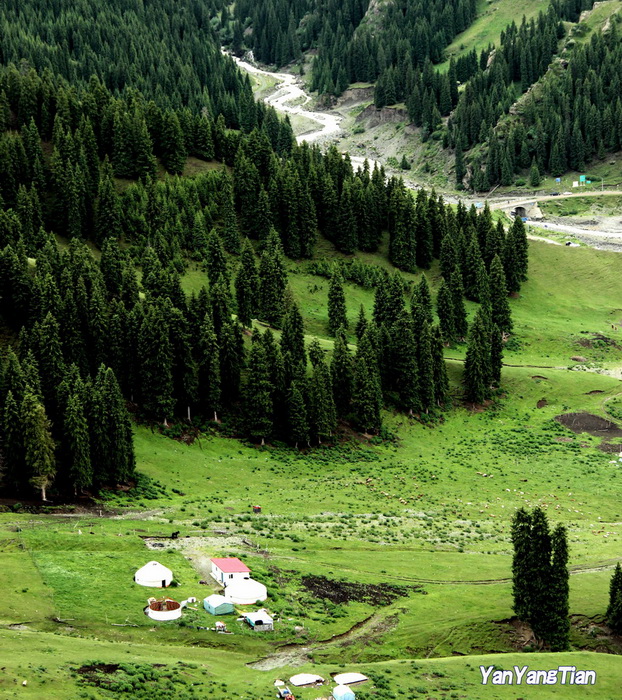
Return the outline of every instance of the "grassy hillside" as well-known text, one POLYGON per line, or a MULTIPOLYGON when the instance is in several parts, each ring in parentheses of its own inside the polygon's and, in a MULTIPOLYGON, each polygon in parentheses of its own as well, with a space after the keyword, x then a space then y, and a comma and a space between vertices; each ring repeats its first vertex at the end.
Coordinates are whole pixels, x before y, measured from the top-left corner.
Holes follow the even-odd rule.
POLYGON ((477 18, 468 29, 458 35, 446 50, 447 61, 439 66, 441 71, 446 71, 451 57, 457 58, 475 49, 478 54, 491 44, 498 45, 501 34, 512 21, 519 23, 524 15, 528 19, 545 10, 549 3, 545 0, 526 0, 518 5, 510 0, 479 0, 477 18))
MULTIPOLYGON (((521 698, 612 698, 621 658, 593 652, 619 649, 602 626, 611 569, 619 556, 622 515, 619 499, 617 454, 596 449, 604 435, 574 434, 552 419, 562 413, 583 411, 602 416, 622 416, 619 379, 603 374, 567 370, 575 353, 607 369, 622 367, 622 352, 617 346, 591 340, 598 333, 616 338, 610 324, 620 324, 622 291, 616 254, 531 243, 531 277, 512 304, 518 334, 503 374, 503 394, 494 406, 475 415, 456 404, 443 423, 428 427, 400 415, 386 415, 386 423, 395 440, 376 445, 359 440, 302 454, 276 447, 260 449, 212 432, 189 445, 140 426, 134 430, 139 471, 152 480, 133 495, 111 494, 99 508, 32 514, 17 504, 0 513, 0 581, 6 597, 0 615, 3 675, 0 681, 0 697, 42 697, 62 698, 115 696, 101 687, 85 686, 77 667, 98 663, 164 664, 156 679, 136 680, 143 666, 132 676, 136 685, 164 695, 166 683, 188 694, 218 699, 270 697, 275 677, 287 678, 296 670, 313 670, 325 676, 340 670, 362 669, 373 681, 360 689, 359 698, 419 697, 516 698, 518 688, 482 686, 479 664, 510 668, 513 663, 543 669, 566 663, 598 671, 596 687, 520 687, 521 698), (516 654, 522 643, 511 624, 511 553, 508 524, 516 507, 537 505, 569 528, 573 655, 516 654), (226 620, 234 635, 222 636, 208 629, 214 623, 202 609, 186 611, 180 622, 153 623, 141 612, 151 591, 134 585, 133 572, 153 557, 173 569, 178 586, 167 591, 176 600, 209 595, 217 587, 197 583, 208 579, 209 557, 240 555, 269 590, 267 606, 277 620, 274 633, 254 633, 230 617, 226 620), (318 587, 308 588, 303 577, 320 577, 318 587), (252 516, 250 505, 262 504, 262 514, 252 516), (381 598, 389 586, 395 593, 391 601, 381 598), (179 540, 167 539, 173 529, 181 531, 179 540), (343 581, 362 585, 362 589, 343 587, 343 581)), ((302 304, 308 334, 318 334, 330 348, 325 331, 326 281, 291 263, 293 292, 302 304)), ((446 349, 453 390, 459 394, 463 347, 446 349)), ((354 320, 359 302, 371 309, 372 292, 349 285, 349 317, 354 320)), ((189 288, 200 283, 202 272, 195 271, 185 279, 189 288)), ((316 700, 319 690, 302 689, 297 698, 316 700)), ((438 281, 434 269, 427 274, 434 287, 438 281)))

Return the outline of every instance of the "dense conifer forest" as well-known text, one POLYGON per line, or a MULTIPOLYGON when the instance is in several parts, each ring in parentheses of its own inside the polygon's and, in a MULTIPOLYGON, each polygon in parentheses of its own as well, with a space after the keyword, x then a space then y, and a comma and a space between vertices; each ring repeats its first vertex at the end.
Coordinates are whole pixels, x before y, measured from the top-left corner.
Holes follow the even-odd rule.
POLYGON ((465 367, 466 397, 483 402, 499 380, 501 337, 511 329, 506 292, 518 289, 527 269, 525 232, 519 220, 508 234, 489 217, 491 212, 449 208, 438 195, 420 190, 415 200, 397 178, 388 179, 380 168, 354 170, 338 150, 295 145, 289 123, 258 102, 239 112, 240 128, 235 129, 210 108, 163 108, 130 86, 116 95, 96 76, 72 86, 48 70, 10 64, 0 75, 1 136, 0 145, 0 313, 13 339, 2 363, 2 455, 5 487, 21 493, 33 487, 77 491, 128 480, 134 471, 128 408, 142 420, 225 420, 232 432, 261 442, 278 439, 303 447, 334 438, 339 419, 369 434, 381 431, 381 409, 385 404, 428 419, 448 404, 448 385, 442 353, 443 343, 462 342, 467 335, 463 296, 481 303, 465 367), (337 339, 330 363, 317 341, 305 347, 303 320, 288 287, 286 259, 312 258, 317 236, 326 237, 340 252, 375 251, 386 234, 389 238, 389 259, 396 267, 410 272, 427 268, 439 257, 447 287, 439 297, 439 327, 433 326, 432 303, 426 281, 410 291, 402 278, 372 267, 376 297, 373 318, 360 317, 356 330, 359 345, 354 355, 347 344, 342 276, 356 274, 355 266, 330 266, 329 331, 337 339), (207 283, 197 296, 185 297, 179 279, 191 260, 203 265, 207 283), (182 173, 188 154, 223 165, 194 178, 158 177, 158 165, 172 174, 182 173), (282 331, 278 341, 271 329, 248 331, 254 318, 282 331), (14 427, 18 421, 29 427, 28 438, 14 427), (102 253, 96 261, 87 242, 102 253))

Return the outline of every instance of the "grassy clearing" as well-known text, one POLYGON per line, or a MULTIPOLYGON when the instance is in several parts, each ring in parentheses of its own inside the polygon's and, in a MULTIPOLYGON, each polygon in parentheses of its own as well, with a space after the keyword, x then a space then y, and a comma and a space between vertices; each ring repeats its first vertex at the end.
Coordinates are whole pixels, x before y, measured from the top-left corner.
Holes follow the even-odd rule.
POLYGON ((478 4, 477 19, 463 32, 456 37, 446 50, 447 61, 439 65, 439 70, 446 71, 451 57, 457 58, 475 49, 478 53, 490 44, 498 45, 501 32, 513 21, 518 24, 524 15, 527 19, 535 16, 541 11, 546 11, 549 2, 541 0, 526 0, 520 3, 519 7, 511 0, 480 0, 478 4))
POLYGON ((591 33, 596 29, 601 30, 609 21, 612 15, 619 12, 620 6, 616 0, 606 0, 602 2, 595 3, 594 7, 587 15, 584 20, 578 23, 573 29, 571 36, 573 40, 579 43, 583 43, 587 41, 591 38, 591 33))
POLYGON ((544 201, 540 205, 540 209, 546 214, 552 216, 580 216, 589 214, 601 216, 619 216, 622 212, 622 195, 606 195, 598 197, 584 197, 562 198, 544 201))

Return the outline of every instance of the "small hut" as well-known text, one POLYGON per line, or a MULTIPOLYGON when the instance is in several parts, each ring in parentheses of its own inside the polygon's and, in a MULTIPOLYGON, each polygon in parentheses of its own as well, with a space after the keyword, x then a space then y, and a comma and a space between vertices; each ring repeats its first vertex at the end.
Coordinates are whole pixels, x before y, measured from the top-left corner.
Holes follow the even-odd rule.
POLYGON ((232 613, 234 612, 234 607, 232 603, 223 596, 218 594, 214 594, 205 598, 203 602, 204 607, 207 612, 213 615, 220 615, 232 613))
POLYGON ((163 588, 170 586, 173 579, 173 572, 169 569, 156 561, 150 561, 138 570, 136 572, 134 576, 134 580, 137 584, 148 587, 163 588))
POLYGON ((246 614, 245 619, 254 631, 273 631, 273 620, 265 609, 262 609, 256 612, 246 614))
POLYGON ((149 604, 145 611, 146 613, 151 619, 159 621, 168 621, 180 618, 182 614, 182 607, 180 603, 167 597, 164 597, 159 599, 149 598, 149 604))
POLYGON ((332 696, 334 700, 355 700, 355 694, 348 686, 342 685, 337 685, 332 691, 332 696))

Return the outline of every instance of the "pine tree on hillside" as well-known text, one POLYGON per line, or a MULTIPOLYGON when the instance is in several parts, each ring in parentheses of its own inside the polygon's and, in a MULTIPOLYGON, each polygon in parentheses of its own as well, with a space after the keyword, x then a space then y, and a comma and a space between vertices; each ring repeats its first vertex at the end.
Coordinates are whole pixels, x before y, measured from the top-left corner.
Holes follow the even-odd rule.
POLYGON ((368 325, 367 317, 366 316, 364 306, 361 304, 355 328, 355 334, 358 340, 360 341, 364 335, 368 325))
POLYGON ((10 388, 6 393, 0 423, 0 452, 2 456, 4 470, 3 479, 4 484, 15 490, 20 490, 24 485, 25 476, 24 445, 22 436, 21 419, 19 407, 10 388))
POLYGON ((245 238, 240 257, 240 265, 235 280, 235 289, 238 321, 245 327, 250 327, 252 320, 256 315, 259 289, 259 279, 254 251, 249 240, 245 238))
POLYGON ((219 346, 218 341, 209 312, 201 325, 198 353, 198 401, 204 413, 217 423, 221 400, 221 380, 219 346))
POLYGON ((316 363, 309 381, 308 400, 308 413, 311 437, 316 439, 319 444, 332 435, 336 426, 336 412, 332 389, 332 384, 330 372, 324 360, 316 363))
POLYGON ((284 296, 287 283, 287 273, 285 269, 282 247, 277 231, 272 228, 260 260, 259 273, 260 286, 259 291, 259 318, 276 327, 280 326, 284 312, 284 296))
POLYGON ((499 256, 495 256, 491 264, 489 277, 490 291, 491 315, 492 322, 497 325, 500 331, 504 333, 510 333, 513 325, 512 322, 504 270, 499 256))
POLYGON ((302 316, 296 303, 292 301, 289 306, 287 314, 283 323, 283 328, 280 341, 281 351, 284 356, 288 353, 294 366, 296 367, 295 374, 300 377, 304 377, 306 372, 307 357, 305 348, 304 335, 304 322, 302 316))
POLYGON ((480 309, 476 315, 469 331, 469 341, 464 366, 463 382, 467 401, 473 403, 482 404, 490 395, 490 354, 488 336, 482 314, 480 309))
POLYGON ((377 370, 365 355, 361 356, 357 353, 354 363, 352 398, 352 407, 355 418, 355 423, 358 429, 366 433, 375 434, 379 432, 382 426, 381 412, 382 406, 382 393, 377 370))
POLYGON ((443 339, 440 327, 437 325, 432 328, 431 348, 434 389, 434 400, 437 406, 442 408, 447 404, 449 397, 449 382, 443 348, 443 339))
POLYGON ((444 280, 437 294, 437 313, 439 320, 441 335, 445 343, 453 343, 456 337, 456 331, 454 317, 454 313, 453 298, 449 286, 444 280))
POLYGON ((503 363, 503 350, 504 346, 503 337, 501 332, 496 324, 492 324, 490 339, 490 375, 491 383, 496 386, 499 386, 501 381, 501 374, 503 363))
POLYGON ((288 428, 289 439, 298 450, 300 444, 304 445, 309 443, 309 425, 307 413, 307 408, 304 399, 303 393, 300 388, 298 382, 292 382, 288 395, 287 404, 288 428))
POLYGON ((519 508, 512 519, 511 536, 514 552, 513 551, 512 573, 513 609, 518 619, 528 620, 531 613, 531 573, 529 564, 531 549, 531 515, 525 508, 519 508))
POLYGON ((344 329, 340 328, 337 333, 334 345, 333 354, 330 367, 331 372, 333 396, 338 415, 342 416, 346 415, 349 410, 352 396, 352 387, 353 361, 347 343, 344 329))
POLYGON ((610 582, 609 593, 609 601, 606 613, 606 618, 609 625, 616 634, 622 634, 622 570, 619 561, 616 566, 610 582))
POLYGON ((453 304, 454 318, 454 324, 457 340, 465 339, 468 331, 467 314, 464 302, 464 291, 462 283, 462 276, 457 265, 450 278, 449 285, 453 304))
POLYGON ((34 488, 40 490, 42 502, 47 500, 47 490, 56 475, 55 446, 51 434, 51 427, 43 405, 33 393, 27 391, 22 402, 20 413, 21 426, 24 449, 24 463, 29 482, 34 488))
POLYGON ((569 613, 568 554, 567 533, 564 525, 558 524, 554 530, 551 537, 552 556, 551 563, 551 579, 548 591, 549 596, 548 613, 550 617, 549 628, 546 639, 550 646, 551 650, 555 652, 564 651, 569 648, 569 636, 570 628, 569 613))
POLYGON ((404 312, 391 328, 391 373, 392 385, 397 393, 400 407, 411 415, 421 412, 422 407, 419 382, 418 349, 419 338, 415 340, 412 319, 404 312))
POLYGON ((74 494, 81 490, 89 488, 93 482, 93 473, 90 454, 90 443, 89 430, 84 407, 81 397, 77 394, 72 394, 68 399, 64 415, 63 432, 63 446, 66 457, 66 461, 63 467, 66 472, 66 477, 74 490, 74 494))
POLYGON ((431 324, 433 321, 433 311, 431 294, 427 280, 425 275, 422 275, 421 281, 419 283, 415 288, 412 299, 413 304, 416 304, 420 306, 423 312, 425 319, 431 324))
POLYGON ((348 329, 348 325, 345 296, 343 286, 343 281, 339 272, 335 271, 330 278, 328 294, 328 331, 330 335, 334 336, 340 328, 348 329))
POLYGON ((148 309, 139 331, 138 340, 138 352, 141 359, 140 370, 140 388, 143 408, 150 416, 160 418, 164 425, 168 425, 168 419, 172 417, 174 409, 172 367, 173 361, 172 348, 169 337, 169 333, 164 316, 156 306, 152 305, 148 309))
POLYGON ((216 230, 212 229, 207 237, 206 254, 205 265, 210 285, 215 285, 219 278, 222 278, 228 282, 229 278, 227 259, 222 241, 216 230))
POLYGON ((270 438, 273 428, 273 407, 271 395, 270 374, 267 364, 265 350, 261 342, 253 342, 249 355, 247 381, 244 394, 244 408, 247 432, 252 439, 259 440, 262 445, 270 438))
POLYGON ((177 114, 171 110, 167 110, 162 117, 162 121, 160 137, 160 150, 162 162, 167 171, 173 174, 181 174, 185 165, 187 154, 184 138, 177 114))

